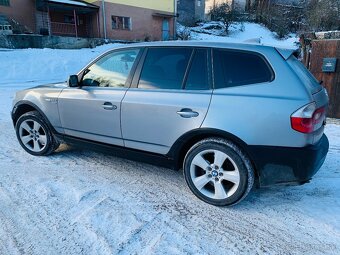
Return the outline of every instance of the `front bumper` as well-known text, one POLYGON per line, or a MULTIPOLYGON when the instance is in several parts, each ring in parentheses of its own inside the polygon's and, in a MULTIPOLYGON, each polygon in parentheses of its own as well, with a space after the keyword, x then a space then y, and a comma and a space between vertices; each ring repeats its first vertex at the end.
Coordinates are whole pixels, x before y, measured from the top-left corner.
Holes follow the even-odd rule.
POLYGON ((302 148, 286 147, 262 146, 250 146, 249 152, 257 170, 260 186, 267 186, 275 184, 302 184, 308 182, 316 173, 320 168, 324 162, 329 148, 329 143, 326 135, 323 135, 319 142, 317 144, 308 146, 302 148))

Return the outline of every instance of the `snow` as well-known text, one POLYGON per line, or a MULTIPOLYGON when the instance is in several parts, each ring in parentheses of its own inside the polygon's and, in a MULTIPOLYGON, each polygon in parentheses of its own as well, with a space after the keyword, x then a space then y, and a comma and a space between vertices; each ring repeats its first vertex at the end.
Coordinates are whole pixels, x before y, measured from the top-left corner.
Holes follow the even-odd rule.
POLYGON ((95 56, 117 45, 107 45, 94 49, 71 50, 33 49, 0 51, 0 254, 180 254, 184 253, 197 254, 340 254, 340 121, 330 120, 325 129, 330 141, 330 151, 324 164, 311 183, 302 186, 265 188, 253 191, 242 203, 231 208, 220 208, 209 205, 197 199, 188 189, 181 173, 155 166, 127 160, 110 155, 62 145, 56 153, 48 157, 34 157, 26 153, 17 142, 10 116, 11 104, 15 91, 50 81, 66 80, 69 75, 75 73, 95 56))
POLYGON ((0 86, 12 83, 43 82, 63 81, 67 80, 68 76, 76 73, 90 61, 102 53, 110 49, 115 47, 120 44, 108 44, 92 49, 71 50, 49 49, 20 49, 14 50, 0 49, 0 86))
POLYGON ((203 23, 196 27, 186 28, 178 24, 178 31, 182 31, 184 29, 188 29, 191 33, 191 40, 199 40, 210 41, 227 42, 238 43, 243 42, 257 38, 260 38, 261 44, 266 45, 284 48, 295 49, 297 48, 297 44, 299 40, 296 34, 290 34, 284 39, 278 39, 277 35, 269 30, 264 25, 249 22, 239 23, 233 23, 229 29, 228 37, 227 35, 226 37, 223 23, 219 22, 209 22, 207 23, 203 23), (216 27, 215 29, 211 29, 211 27, 216 27))

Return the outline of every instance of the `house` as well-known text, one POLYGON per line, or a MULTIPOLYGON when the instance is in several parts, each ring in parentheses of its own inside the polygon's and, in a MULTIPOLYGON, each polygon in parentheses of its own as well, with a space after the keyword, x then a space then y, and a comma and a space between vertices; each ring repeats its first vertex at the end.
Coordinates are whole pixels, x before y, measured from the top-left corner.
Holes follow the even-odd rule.
POLYGON ((176 10, 176 0, 125 0, 107 0, 103 1, 93 0, 86 0, 86 2, 100 7, 99 12, 99 18, 101 37, 128 40, 168 40, 174 38, 176 10))
POLYGON ((150 0, 87 0, 83 1, 77 0, 0 0, 0 15, 5 15, 14 24, 20 24, 26 27, 27 32, 46 35, 52 35, 82 37, 91 37, 121 40, 168 40, 174 38, 174 31, 176 12, 176 5, 175 0, 160 0, 156 1, 150 0))
POLYGON ((195 22, 204 20, 205 18, 205 1, 207 0, 177 0, 178 20, 181 24, 188 26, 191 26, 195 24, 195 22))
POLYGON ((35 0, 35 18, 36 32, 45 35, 71 36, 78 37, 100 37, 100 34, 98 30, 99 24, 99 7, 82 1, 66 0, 35 0))

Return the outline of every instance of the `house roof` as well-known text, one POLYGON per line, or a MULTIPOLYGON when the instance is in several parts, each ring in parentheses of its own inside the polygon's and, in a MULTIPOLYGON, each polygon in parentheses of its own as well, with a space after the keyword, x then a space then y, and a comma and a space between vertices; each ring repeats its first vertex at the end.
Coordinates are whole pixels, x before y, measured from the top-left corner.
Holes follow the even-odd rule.
POLYGON ((53 3, 71 5, 82 7, 94 8, 98 9, 99 7, 95 5, 87 3, 82 1, 70 0, 48 0, 48 2, 53 3))

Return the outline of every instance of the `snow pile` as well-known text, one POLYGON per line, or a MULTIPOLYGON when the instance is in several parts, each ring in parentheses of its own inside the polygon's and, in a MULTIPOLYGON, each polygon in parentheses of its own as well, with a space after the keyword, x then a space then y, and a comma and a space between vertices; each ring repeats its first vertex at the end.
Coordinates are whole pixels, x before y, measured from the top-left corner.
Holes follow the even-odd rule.
POLYGON ((199 26, 190 28, 191 31, 196 33, 200 33, 217 36, 226 36, 226 29, 225 25, 222 22, 212 21, 211 22, 201 23, 199 26))
POLYGON ((266 45, 274 46, 284 48, 296 49, 299 39, 295 34, 290 34, 287 38, 283 39, 279 39, 276 33, 272 32, 264 26, 256 23, 247 22, 241 23, 234 23, 230 26, 229 31, 227 36, 225 32, 225 25, 221 22, 209 22, 205 23, 201 23, 196 27, 185 27, 179 24, 178 25, 178 33, 181 35, 182 31, 189 30, 190 32, 190 39, 193 40, 216 41, 223 42, 239 43, 256 38, 261 38, 261 44, 266 45))

